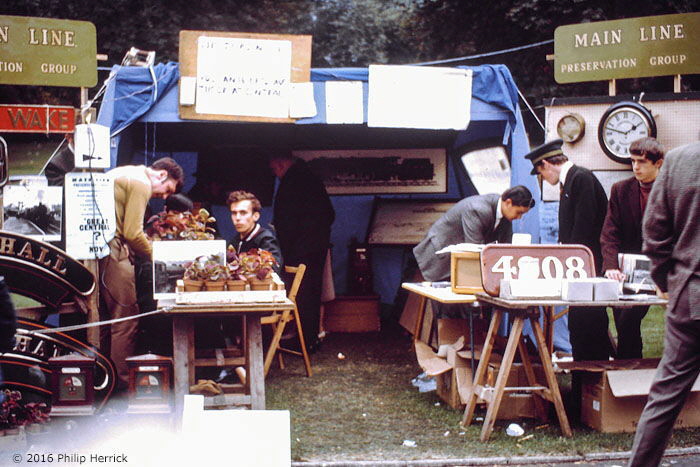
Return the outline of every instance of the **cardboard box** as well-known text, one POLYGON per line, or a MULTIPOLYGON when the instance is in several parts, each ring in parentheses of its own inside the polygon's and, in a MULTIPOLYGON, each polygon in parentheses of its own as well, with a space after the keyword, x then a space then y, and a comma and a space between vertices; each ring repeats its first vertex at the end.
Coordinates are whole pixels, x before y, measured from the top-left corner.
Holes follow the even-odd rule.
MULTIPOLYGON (((538 396, 530 392, 505 392, 502 399, 496 419, 508 420, 522 418, 538 418, 537 408, 535 400, 538 396)), ((506 387, 523 387, 530 386, 522 363, 513 363, 506 383, 506 387)), ((487 375, 487 381, 490 387, 495 386, 499 371, 500 363, 490 363, 487 375)), ((533 371, 538 382, 542 385, 544 380, 544 372, 540 364, 533 364, 533 371)), ((547 402, 540 398, 543 402, 544 407, 547 407, 547 402)), ((541 415, 546 418, 547 414, 546 411, 541 415)))
POLYGON ((437 394, 440 399, 453 409, 460 410, 464 410, 471 388, 472 376, 470 367, 457 367, 436 376, 436 383, 437 394))
POLYGON ((562 282, 557 280, 549 279, 512 279, 508 280, 502 279, 500 282, 500 297, 508 299, 557 299, 561 298, 562 288, 562 282))
POLYGON ((562 281, 561 300, 576 301, 592 301, 594 296, 594 284, 588 279, 564 279, 562 281))
POLYGON ((324 329, 329 332, 371 332, 380 330, 379 305, 379 301, 377 296, 343 296, 325 304, 324 323, 324 329))
POLYGON ((463 294, 472 294, 484 291, 482 283, 480 257, 480 252, 451 252, 451 289, 454 293, 463 294))
POLYGON ((593 290, 594 300, 604 301, 607 300, 617 300, 620 292, 620 285, 618 281, 604 278, 593 278, 594 292, 593 290))
MULTIPOLYGON (((652 368, 646 369, 610 370, 585 373, 582 390, 581 421, 595 430, 603 432, 634 432, 646 402, 653 378, 656 370, 652 368)), ((700 426, 700 379, 695 382, 691 393, 674 425, 675 428, 700 426)))

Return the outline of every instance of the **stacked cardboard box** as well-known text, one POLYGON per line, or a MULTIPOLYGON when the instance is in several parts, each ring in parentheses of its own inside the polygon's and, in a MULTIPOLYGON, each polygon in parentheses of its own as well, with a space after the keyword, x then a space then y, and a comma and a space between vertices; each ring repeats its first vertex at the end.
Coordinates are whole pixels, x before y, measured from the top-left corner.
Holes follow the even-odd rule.
MULTIPOLYGON (((607 362, 581 362, 559 363, 562 369, 584 370, 581 407, 581 421, 592 428, 602 432, 634 432, 645 405, 659 359, 640 359, 638 360, 619 360, 607 362)), ((689 396, 676 422, 675 427, 691 427, 700 426, 700 378, 695 383, 689 396)))

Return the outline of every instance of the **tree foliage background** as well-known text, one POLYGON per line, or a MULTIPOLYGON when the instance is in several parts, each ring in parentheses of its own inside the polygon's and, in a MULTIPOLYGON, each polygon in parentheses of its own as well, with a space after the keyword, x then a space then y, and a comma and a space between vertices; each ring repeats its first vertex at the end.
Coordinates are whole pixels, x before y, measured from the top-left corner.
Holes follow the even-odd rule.
MULTIPOLYGON (((480 0, 302 0, 290 1, 268 0, 95 0, 88 2, 49 0, 2 0, 0 14, 48 17, 91 21, 96 25, 98 53, 108 54, 108 63, 99 62, 104 67, 120 62, 130 47, 156 51, 157 61, 178 61, 179 30, 218 30, 267 33, 309 34, 313 36, 312 67, 364 67, 372 63, 409 64, 482 54, 552 40, 555 28, 561 25, 653 15, 700 11, 700 0, 480 0)), ((552 97, 607 94, 607 82, 559 85, 554 81, 552 63, 546 60, 546 55, 553 53, 553 43, 485 57, 451 62, 445 66, 501 63, 508 66, 520 90, 541 115, 543 102, 552 97)), ((0 86, 0 103, 41 103, 78 105, 78 93, 72 88, 51 88, 0 86)), ((618 93, 667 92, 672 91, 672 77, 661 77, 618 81, 618 93)), ((696 75, 683 79, 684 90, 700 90, 700 78, 696 75)))

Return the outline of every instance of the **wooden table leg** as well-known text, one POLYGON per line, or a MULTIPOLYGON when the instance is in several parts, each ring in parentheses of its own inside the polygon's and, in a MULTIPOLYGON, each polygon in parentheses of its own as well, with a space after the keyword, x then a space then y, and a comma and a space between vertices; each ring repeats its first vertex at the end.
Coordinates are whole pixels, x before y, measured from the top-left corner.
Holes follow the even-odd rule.
POLYGON ((256 410, 265 410, 264 364, 261 327, 260 318, 260 314, 246 314, 244 317, 244 326, 246 333, 246 341, 245 349, 247 376, 246 383, 251 399, 251 409, 256 410))
POLYGON ((184 316, 179 316, 175 315, 172 319, 173 341, 173 365, 175 408, 175 415, 177 422, 181 421, 184 404, 184 395, 188 394, 190 385, 194 383, 194 341, 193 318, 184 316))
POLYGON ((531 317, 530 320, 536 340, 539 355, 542 363, 547 385, 550 391, 551 395, 563 434, 568 437, 572 437, 572 433, 566 413, 563 404, 550 357, 544 338, 542 330, 536 317, 531 317))
POLYGON ((482 428, 480 439, 483 442, 488 441, 494 426, 508 377, 509 376, 513 360, 518 347, 523 328, 524 318, 520 313, 516 314, 509 335, 509 337, 496 381, 492 398, 488 403, 487 413, 482 428))
MULTIPOLYGON (((462 425, 467 426, 471 424, 479 395, 476 388, 483 386, 486 375, 490 358, 493 348, 494 343, 502 318, 503 312, 498 309, 494 309, 482 352, 480 358, 478 367, 472 383, 472 389, 469 396, 462 421, 462 425)), ((471 358, 476 358, 473 354, 471 358)))

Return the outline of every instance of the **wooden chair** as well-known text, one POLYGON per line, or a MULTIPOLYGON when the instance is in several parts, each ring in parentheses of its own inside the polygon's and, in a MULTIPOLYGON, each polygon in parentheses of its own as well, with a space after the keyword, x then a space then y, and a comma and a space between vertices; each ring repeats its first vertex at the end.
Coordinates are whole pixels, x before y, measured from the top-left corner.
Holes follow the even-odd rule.
POLYGON ((296 267, 289 266, 285 266, 284 271, 290 274, 294 274, 292 284, 289 290, 288 297, 294 304, 293 310, 287 310, 283 312, 276 312, 270 315, 261 318, 261 324, 264 325, 268 324, 273 326, 273 336, 266 354, 264 364, 264 374, 267 375, 274 357, 277 353, 280 368, 284 369, 284 363, 282 355, 283 352, 303 357, 307 376, 312 377, 312 370, 309 356, 306 347, 299 313, 296 301, 296 296, 302 281, 306 268, 303 263, 296 267), (301 351, 292 350, 281 346, 280 342, 287 323, 293 321, 295 322, 301 351))

